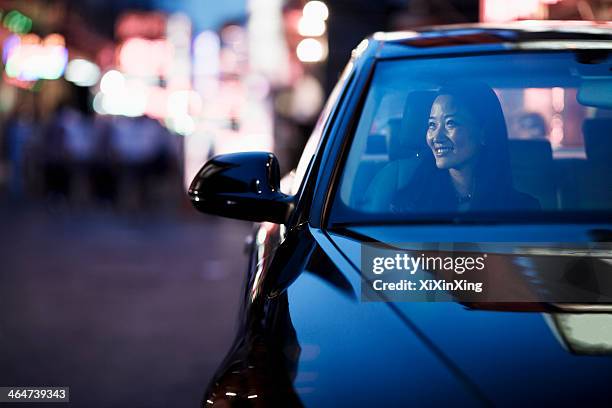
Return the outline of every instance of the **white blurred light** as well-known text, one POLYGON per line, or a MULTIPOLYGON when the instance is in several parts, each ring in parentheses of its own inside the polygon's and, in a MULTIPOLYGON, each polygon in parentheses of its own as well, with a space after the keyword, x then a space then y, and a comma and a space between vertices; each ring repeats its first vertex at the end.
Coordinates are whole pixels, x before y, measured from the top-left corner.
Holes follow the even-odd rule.
POLYGON ((219 72, 219 64, 220 40, 218 35, 213 31, 204 31, 197 35, 193 44, 193 61, 195 74, 198 75, 217 76, 219 72))
POLYGON ((260 74, 252 73, 245 77, 245 83, 247 87, 249 95, 255 99, 263 101, 269 95, 271 87, 269 82, 266 77, 260 74))
POLYGON ((195 91, 189 90, 173 91, 168 97, 167 104, 167 115, 171 117, 178 117, 190 114, 197 114, 201 111, 202 103, 200 96, 195 91))
POLYGON ((125 77, 118 71, 114 70, 110 70, 103 75, 100 83, 100 87, 101 91, 107 94, 119 93, 123 91, 125 87, 125 77))
POLYGON ((300 18, 298 25, 298 33, 303 36, 309 36, 316 37, 320 36, 324 34, 326 30, 326 25, 324 20, 310 17, 305 15, 300 18))
POLYGON ((311 18, 321 20, 327 20, 329 13, 328 6, 327 8, 326 4, 320 1, 310 1, 306 3, 303 9, 303 16, 311 18))
POLYGON ((305 75, 300 79, 298 80, 294 86, 294 90, 292 100, 290 105, 291 111, 291 116, 300 123, 307 123, 313 120, 320 111, 324 98, 324 92, 322 87, 318 80, 311 75, 305 75))
POLYGON ((146 94, 139 92, 130 92, 124 91, 124 92, 112 94, 103 94, 102 101, 102 110, 107 113, 113 115, 120 115, 132 117, 137 117, 143 115, 145 110, 147 101, 146 94))
POLYGON ((114 115, 120 115, 134 117, 143 115, 147 107, 148 101, 148 88, 142 83, 135 81, 128 82, 120 72, 112 70, 106 73, 102 78, 100 85, 101 91, 94 100, 94 109, 96 112, 114 115))
POLYGON ((167 102, 167 112, 168 116, 172 117, 176 117, 186 115, 188 111, 189 105, 189 91, 175 91, 169 95, 167 102))
POLYGON ((325 53, 324 48, 321 42, 315 39, 311 38, 306 38, 301 41, 298 45, 296 51, 298 59, 303 62, 318 62, 323 60, 325 53))
POLYGON ((195 123, 192 117, 188 115, 181 115, 181 116, 169 118, 166 121, 167 126, 179 134, 185 136, 187 136, 194 132, 195 128, 195 123))
POLYGON ((40 69, 40 78, 43 79, 53 80, 61 77, 65 69, 68 58, 68 52, 66 48, 62 46, 54 45, 46 47, 48 50, 45 56, 41 56, 38 61, 40 69))
POLYGON ((289 51, 284 33, 284 23, 282 11, 285 0, 248 0, 248 7, 250 14, 248 22, 248 48, 250 72, 262 73, 275 86, 289 85, 291 81, 289 51))
POLYGON ((73 83, 78 86, 87 87, 95 85, 100 77, 100 71, 97 65, 84 59, 73 59, 68 63, 65 74, 65 79, 73 83))
POLYGON ((93 108, 95 112, 101 115, 107 114, 107 113, 104 109, 103 104, 104 94, 100 92, 95 95, 95 96, 93 100, 93 108))

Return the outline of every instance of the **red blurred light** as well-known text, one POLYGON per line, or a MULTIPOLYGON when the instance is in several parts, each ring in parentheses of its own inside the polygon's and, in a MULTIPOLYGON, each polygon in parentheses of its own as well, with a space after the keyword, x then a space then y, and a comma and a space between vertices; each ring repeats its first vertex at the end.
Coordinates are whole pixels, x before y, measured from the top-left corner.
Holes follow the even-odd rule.
POLYGON ((150 76, 166 76, 172 63, 174 52, 172 45, 166 40, 149 40, 142 38, 131 38, 123 43, 119 51, 119 66, 122 71, 131 75, 147 77, 150 76))

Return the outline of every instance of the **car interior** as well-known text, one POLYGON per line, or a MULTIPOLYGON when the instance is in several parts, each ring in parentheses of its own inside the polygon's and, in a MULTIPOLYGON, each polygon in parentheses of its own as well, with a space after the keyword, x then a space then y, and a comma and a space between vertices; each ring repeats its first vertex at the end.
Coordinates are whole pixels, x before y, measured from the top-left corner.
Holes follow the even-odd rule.
MULTIPOLYGON (((574 211, 599 209, 604 210, 612 207, 612 162, 609 157, 612 150, 612 138, 609 131, 612 127, 612 117, 595 117, 583 119, 581 128, 584 145, 566 151, 561 147, 554 151, 550 141, 546 139, 520 139, 509 133, 509 145, 514 185, 517 190, 537 198, 543 210, 561 210, 574 211)), ((425 117, 424 107, 431 106, 433 91, 414 91, 406 99, 402 117, 388 119, 388 137, 382 134, 370 134, 363 155, 356 172, 350 196, 350 206, 365 212, 383 212, 388 211, 390 201, 395 193, 408 184, 419 162, 421 155, 430 153, 425 141, 426 122, 414 119, 425 117)))

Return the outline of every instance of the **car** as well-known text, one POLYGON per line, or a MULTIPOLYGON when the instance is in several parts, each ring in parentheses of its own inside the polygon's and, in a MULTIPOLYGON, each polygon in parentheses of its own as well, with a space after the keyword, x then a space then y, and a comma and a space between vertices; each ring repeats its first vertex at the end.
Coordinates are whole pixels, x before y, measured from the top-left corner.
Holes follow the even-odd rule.
POLYGON ((278 161, 273 153, 259 152, 220 155, 205 163, 187 192, 193 205, 201 212, 255 222, 237 337, 205 393, 202 406, 306 406, 310 407, 489 406, 608 405, 612 397, 612 178, 612 25, 608 23, 548 21, 430 27, 408 32, 374 34, 356 47, 317 123, 295 171, 281 179, 278 161))

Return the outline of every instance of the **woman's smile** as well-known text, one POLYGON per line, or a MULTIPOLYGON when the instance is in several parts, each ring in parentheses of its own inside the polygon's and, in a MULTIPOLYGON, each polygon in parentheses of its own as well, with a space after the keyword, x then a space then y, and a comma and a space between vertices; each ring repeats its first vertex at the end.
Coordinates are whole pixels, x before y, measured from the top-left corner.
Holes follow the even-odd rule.
POLYGON ((455 148, 451 145, 447 144, 443 144, 437 145, 439 144, 434 144, 434 153, 436 157, 443 157, 451 153, 454 149, 455 148))

